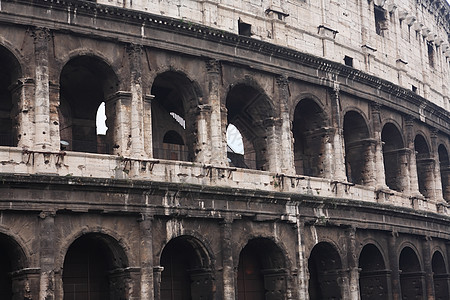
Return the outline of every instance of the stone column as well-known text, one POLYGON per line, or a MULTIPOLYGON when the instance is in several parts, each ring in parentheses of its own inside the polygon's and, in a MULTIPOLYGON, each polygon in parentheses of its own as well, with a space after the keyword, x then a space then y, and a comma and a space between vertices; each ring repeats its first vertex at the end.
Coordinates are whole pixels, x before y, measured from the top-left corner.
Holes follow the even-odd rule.
POLYGON ((399 269, 399 255, 397 252, 397 241, 398 233, 393 231, 388 240, 388 253, 390 266, 392 273, 391 272, 392 286, 392 300, 401 300, 400 274, 399 269))
POLYGON ((54 150, 60 150, 61 146, 60 141, 60 137, 59 114, 58 110, 60 103, 60 91, 59 84, 54 83, 50 82, 49 85, 49 107, 50 129, 50 138, 51 148, 54 150))
POLYGON ((226 113, 225 116, 225 126, 223 126, 223 114, 221 102, 220 84, 221 76, 221 66, 219 61, 215 60, 208 60, 206 63, 208 87, 208 102, 211 108, 209 123, 209 130, 211 158, 210 163, 217 166, 223 166, 227 165, 227 151, 226 147, 227 143, 226 136, 226 113))
POLYGON ((198 106, 197 129, 197 137, 196 135, 197 140, 195 145, 194 152, 195 161, 200 162, 204 164, 209 164, 211 159, 211 145, 210 134, 208 126, 208 122, 211 118, 211 105, 203 104, 198 106))
POLYGON ((13 86, 11 88, 11 92, 13 100, 14 130, 13 131, 17 138, 17 146, 21 148, 31 148, 34 144, 34 132, 29 129, 34 127, 33 120, 33 109, 34 105, 32 100, 35 88, 35 81, 30 78, 24 78, 13 86))
POLYGON ((154 290, 154 299, 157 300, 164 300, 162 299, 161 298, 161 275, 164 269, 165 268, 161 266, 157 266, 153 268, 153 272, 154 284, 153 282, 154 290))
POLYGON ((35 73, 36 78, 35 87, 34 111, 35 113, 34 119, 35 125, 34 129, 35 133, 34 147, 40 149, 45 149, 50 147, 50 129, 49 125, 50 113, 50 101, 49 81, 48 58, 49 44, 51 37, 49 28, 36 28, 31 32, 34 39, 35 51, 35 62, 36 66, 35 73))
POLYGON ((40 262, 41 271, 40 276, 40 285, 39 300, 51 300, 55 299, 55 291, 54 289, 55 285, 54 262, 55 256, 54 241, 55 237, 54 226, 54 212, 42 211, 39 216, 39 230, 40 262))
POLYGON ((295 170, 293 155, 294 155, 293 146, 293 136, 292 129, 289 111, 289 99, 290 95, 289 88, 289 82, 287 77, 283 76, 279 76, 276 80, 278 89, 280 108, 280 116, 281 120, 280 129, 281 134, 278 135, 279 139, 280 139, 279 144, 281 148, 280 158, 281 162, 280 171, 283 173, 290 175, 295 175, 296 171, 295 170))
POLYGON ((433 274, 431 258, 431 254, 430 245, 431 237, 427 235, 424 239, 423 244, 423 257, 425 276, 425 294, 427 299, 435 299, 434 285, 433 274))
POLYGON ((233 219, 227 216, 221 224, 222 238, 222 249, 223 277, 223 283, 222 281, 223 289, 223 300, 232 299, 236 299, 235 291, 235 272, 233 258, 232 245, 232 225, 233 219))
POLYGON ((372 120, 374 135, 375 142, 374 149, 374 162, 375 166, 374 170, 375 174, 376 188, 379 189, 387 189, 385 175, 383 155, 383 151, 381 135, 382 130, 381 125, 381 115, 380 111, 381 109, 381 105, 377 103, 372 103, 371 106, 372 116, 372 120))
POLYGON ((144 145, 143 141, 144 131, 144 110, 142 80, 142 61, 143 49, 141 45, 130 44, 127 48, 127 52, 129 56, 130 66, 130 82, 131 100, 130 113, 131 113, 129 126, 130 124, 131 144, 130 155, 134 157, 139 157, 144 155, 144 145))
POLYGON ((438 131, 439 130, 435 129, 431 131, 431 144, 430 155, 434 162, 433 174, 434 182, 433 188, 434 194, 434 199, 435 199, 437 203, 443 203, 445 202, 443 197, 442 182, 439 159, 438 154, 438 144, 437 137, 438 131))
POLYGON ((331 109, 331 125, 333 129, 332 136, 330 136, 331 140, 333 161, 334 161, 332 173, 332 179, 340 181, 347 181, 346 177, 345 166, 344 151, 343 128, 343 124, 341 124, 341 119, 340 94, 339 96, 340 90, 339 83, 335 82, 333 87, 330 91, 331 109))
POLYGON ((359 281, 359 275, 358 260, 356 250, 356 227, 352 227, 347 230, 347 237, 348 251, 347 255, 349 272, 349 289, 350 299, 355 300, 360 300, 359 281))
POLYGON ((140 221, 140 230, 141 234, 140 251, 141 268, 140 289, 140 300, 153 300, 154 298, 153 258, 152 237, 152 227, 153 217, 150 215, 142 215, 142 219, 140 221))
POLYGON ((109 129, 107 132, 107 142, 113 150, 113 154, 125 156, 130 154, 130 148, 132 141, 130 137, 131 136, 130 125, 130 114, 129 114, 132 96, 130 92, 119 91, 114 94, 105 100, 105 109, 107 117, 107 126, 109 129))
POLYGON ((155 96, 151 95, 146 95, 144 99, 143 108, 144 106, 143 117, 144 129, 143 133, 144 137, 144 150, 147 156, 149 157, 153 157, 153 144, 152 123, 152 115, 151 108, 152 104, 151 103, 155 96))
POLYGON ((417 169, 416 164, 416 157, 414 143, 414 133, 413 129, 414 123, 414 118, 406 116, 405 125, 406 123, 406 147, 411 150, 409 157, 409 163, 410 185, 410 189, 409 194, 412 196, 420 196, 418 181, 417 169))
MULTIPOLYGON (((264 170, 278 173, 281 172, 280 163, 281 163, 280 150, 280 145, 278 144, 279 138, 278 132, 277 128, 281 128, 281 120, 273 118, 268 118, 263 121, 263 125, 266 130, 267 135, 266 138, 266 152, 265 157, 267 165, 267 168, 264 168, 264 170)), ((265 156, 262 154, 261 152, 261 156, 265 156)))

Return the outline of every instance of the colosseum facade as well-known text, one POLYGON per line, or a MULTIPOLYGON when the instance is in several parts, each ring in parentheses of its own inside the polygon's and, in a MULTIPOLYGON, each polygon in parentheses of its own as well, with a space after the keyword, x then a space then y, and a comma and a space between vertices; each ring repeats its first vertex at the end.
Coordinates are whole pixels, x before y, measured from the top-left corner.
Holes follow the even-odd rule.
POLYGON ((444 0, 106 0, 90 1, 64 0, 0 0, 0 299, 131 300, 213 300, 350 299, 355 300, 450 299, 450 45, 450 5, 444 0), (103 106, 107 127, 97 125, 103 106))

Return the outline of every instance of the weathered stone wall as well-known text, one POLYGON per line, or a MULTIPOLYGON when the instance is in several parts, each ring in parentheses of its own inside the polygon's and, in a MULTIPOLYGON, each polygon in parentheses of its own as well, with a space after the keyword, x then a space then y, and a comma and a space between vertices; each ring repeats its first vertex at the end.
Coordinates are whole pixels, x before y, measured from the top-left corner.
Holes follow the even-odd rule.
MULTIPOLYGON (((111 299, 235 299, 244 296, 249 283, 262 299, 413 299, 446 299, 450 294, 448 281, 450 236, 449 183, 450 117, 442 99, 448 99, 448 59, 435 47, 436 65, 432 71, 424 54, 425 40, 411 33, 411 42, 395 32, 406 32, 401 8, 419 14, 439 35, 449 28, 433 18, 438 14, 448 17, 448 4, 425 13, 426 3, 400 2, 389 17, 389 28, 382 37, 375 32, 373 3, 320 1, 214 3, 210 2, 148 3, 149 14, 142 3, 115 3, 116 7, 87 2, 9 1, 0 3, 1 98, 13 104, 3 109, 10 118, 13 141, 0 145, 0 292, 12 299, 70 299, 90 294, 111 299), (244 137, 246 168, 233 166, 227 158, 225 131, 232 122, 244 137), (179 132, 188 156, 162 157, 155 154, 168 130, 179 132), (94 133, 96 108, 105 101, 108 130, 104 148, 99 139, 80 132, 94 133), (238 19, 252 25, 251 38, 237 34, 238 19), (169 112, 174 112, 186 121, 184 132, 169 112), (354 68, 343 64, 343 54, 353 57, 354 68), (83 126, 65 135, 66 124, 83 126), (406 48, 415 48, 405 65, 406 48), (409 90, 414 83, 419 93, 409 90), (187 13, 189 21, 179 19, 187 13)), ((179 149, 172 138, 172 151, 179 149)))
POLYGON ((168 16, 188 22, 193 22, 239 34, 239 20, 251 25, 251 37, 343 63, 345 56, 351 57, 355 68, 386 79, 408 89, 415 85, 418 94, 442 107, 449 108, 448 87, 450 72, 448 67, 449 51, 449 5, 445 0, 437 1, 335 1, 331 0, 321 1, 293 1, 280 0, 276 1, 229 1, 223 2, 205 1, 136 1, 111 3, 107 1, 97 1, 100 3, 168 16), (375 13, 376 7, 380 8, 382 19, 382 30, 377 34, 375 13), (428 42, 433 50, 433 64, 429 63, 428 42))

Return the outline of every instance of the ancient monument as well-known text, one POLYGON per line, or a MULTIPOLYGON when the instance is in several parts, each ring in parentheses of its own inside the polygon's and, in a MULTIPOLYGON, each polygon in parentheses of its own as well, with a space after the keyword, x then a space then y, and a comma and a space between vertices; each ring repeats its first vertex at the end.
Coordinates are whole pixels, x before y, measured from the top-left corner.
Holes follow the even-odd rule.
POLYGON ((0 299, 178 300, 331 299, 450 299, 450 45, 450 5, 444 0, 142 0, 136 1, 2 0, 0 10, 0 299), (106 126, 96 126, 104 108, 106 126), (236 134, 227 133, 233 124, 236 134))

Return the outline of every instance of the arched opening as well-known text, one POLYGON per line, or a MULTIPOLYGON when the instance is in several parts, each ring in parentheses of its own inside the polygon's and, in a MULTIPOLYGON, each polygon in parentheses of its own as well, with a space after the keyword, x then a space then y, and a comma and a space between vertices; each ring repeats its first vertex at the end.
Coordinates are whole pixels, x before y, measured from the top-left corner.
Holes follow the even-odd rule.
POLYGON ((106 63, 99 59, 92 56, 80 56, 70 60, 63 68, 60 77, 60 96, 59 121, 61 145, 67 150, 80 152, 101 153, 112 153, 113 143, 112 130, 106 131, 106 135, 100 133, 97 129, 97 115, 106 99, 117 91, 118 81, 116 76, 111 68, 106 63))
POLYGON ((391 290, 389 285, 390 281, 390 271, 386 270, 384 260, 382 255, 378 248, 373 244, 369 244, 364 246, 359 258, 359 268, 361 269, 359 282, 360 286, 360 292, 361 300, 370 300, 389 299, 388 294, 391 290))
POLYGON ((297 174, 310 176, 321 177, 324 175, 325 146, 327 133, 326 123, 323 110, 311 99, 306 99, 299 102, 296 107, 294 113, 293 129, 294 145, 294 161, 297 174))
POLYGON ((286 299, 287 281, 286 260, 281 250, 272 240, 265 238, 257 238, 249 241, 240 253, 237 278, 238 296, 238 300, 271 299, 286 299))
POLYGON ((308 260, 309 282, 308 290, 309 290, 309 300, 334 299, 342 299, 341 286, 340 288, 339 281, 342 275, 342 268, 341 259, 338 252, 331 244, 324 242, 319 242, 312 250, 308 260))
POLYGON ((345 154, 345 159, 347 179, 349 182, 357 184, 367 184, 372 181, 374 175, 369 167, 373 162, 373 149, 374 144, 372 139, 369 139, 369 134, 367 125, 363 117, 358 113, 354 111, 348 111, 344 117, 344 132, 345 154))
POLYGON ((438 152, 440 168, 441 181, 442 185, 442 190, 443 196, 446 201, 450 201, 450 164, 449 159, 448 152, 446 148, 442 143, 438 148, 438 152))
POLYGON ((226 134, 227 140, 227 156, 230 166, 234 167, 245 168, 249 168, 245 163, 245 151, 244 147, 243 138, 241 134, 237 128, 233 124, 229 124, 227 128, 226 134))
POLYGON ((401 252, 399 260, 400 278, 400 282, 402 299, 406 300, 413 299, 422 299, 424 291, 424 273, 422 272, 419 260, 414 250, 409 247, 405 247, 401 252))
POLYGON ((448 281, 450 277, 448 273, 447 274, 446 264, 442 255, 438 250, 433 254, 432 261, 432 266, 433 278, 435 297, 436 300, 443 300, 448 299, 449 295, 449 288, 448 281))
POLYGON ((87 299, 94 300, 125 299, 127 295, 127 285, 126 287, 127 276, 124 272, 124 268, 128 267, 128 262, 125 253, 116 240, 106 235, 94 233, 89 233, 79 238, 72 243, 67 252, 65 257, 63 269, 63 280, 64 300, 70 300, 87 299))
POLYGON ((245 150, 244 157, 244 163, 243 165, 251 169, 262 170, 268 170, 269 166, 269 159, 267 151, 267 140, 273 137, 273 110, 269 99, 265 94, 250 86, 245 84, 237 84, 231 88, 227 96, 226 105, 228 112, 228 124, 233 124, 238 130, 242 136, 243 146, 245 150))
POLYGON ((188 79, 185 75, 177 72, 170 71, 161 74, 156 77, 153 83, 151 92, 154 97, 152 104, 152 123, 153 145, 153 154, 155 158, 172 160, 189 161, 194 161, 197 148, 197 120, 198 100, 201 95, 193 82, 188 79), (172 143, 172 138, 176 136, 177 143, 172 143))
POLYGON ((425 139, 422 135, 417 135, 414 140, 414 144, 416 155, 416 163, 417 175, 418 179, 419 191, 423 196, 427 197, 431 197, 432 193, 434 178, 434 160, 430 156, 429 148, 427 143, 425 139))
POLYGON ((21 74, 21 69, 17 60, 11 52, 5 48, 0 46, 0 125, 0 146, 7 146, 16 147, 18 142, 16 118, 19 98, 16 93, 20 91, 14 91, 14 84, 16 84, 21 74))
POLYGON ((404 147, 403 138, 397 127, 393 123, 388 123, 384 125, 381 135, 383 146, 382 148, 386 182, 387 186, 391 189, 401 192, 406 188, 408 179, 402 166, 406 166, 408 157, 406 149, 404 147))
POLYGON ((161 285, 160 287, 161 299, 170 300, 209 299, 213 298, 214 283, 211 266, 211 261, 207 251, 200 241, 192 237, 186 236, 181 236, 170 241, 164 248, 162 252, 160 264, 163 268, 161 275, 161 285))
POLYGON ((164 157, 165 159, 181 161, 185 161, 188 159, 187 156, 186 146, 185 145, 182 136, 177 132, 173 130, 169 130, 163 137, 163 145, 164 157))
POLYGON ((14 277, 13 272, 24 269, 26 266, 26 261, 25 254, 17 243, 10 237, 0 233, 0 299, 24 299, 24 289, 22 276, 18 276, 14 277))

